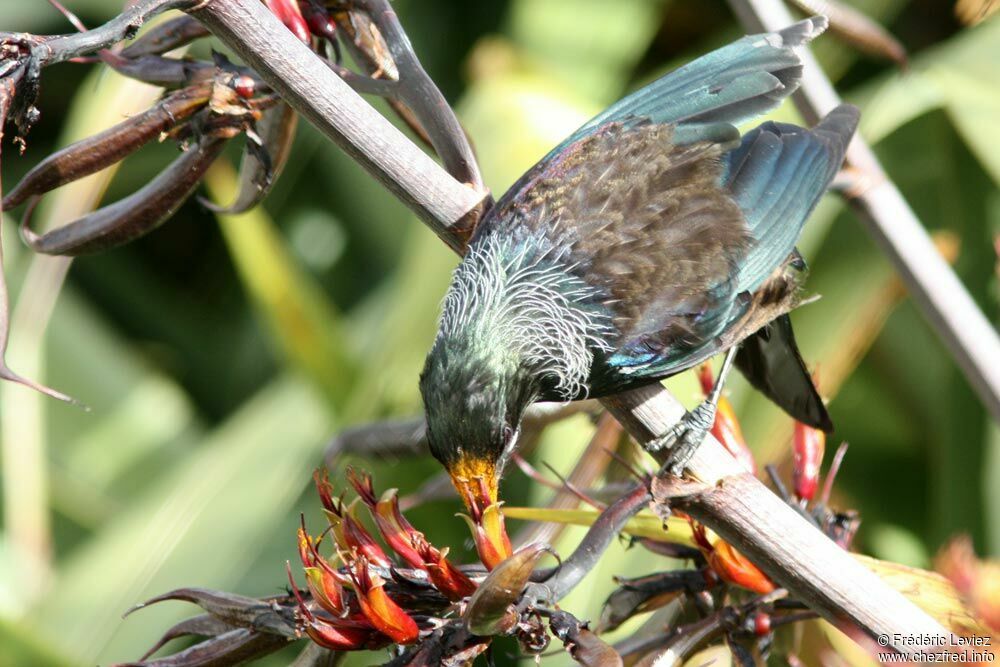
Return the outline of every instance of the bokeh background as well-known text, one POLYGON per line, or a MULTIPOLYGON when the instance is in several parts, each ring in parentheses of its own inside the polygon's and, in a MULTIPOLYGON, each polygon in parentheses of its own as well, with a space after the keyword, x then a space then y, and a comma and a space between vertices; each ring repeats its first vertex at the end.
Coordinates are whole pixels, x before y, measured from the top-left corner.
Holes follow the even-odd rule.
MULTIPOLYGON (((420 412, 417 380, 455 257, 400 204, 308 125, 302 124, 288 168, 262 207, 241 217, 216 217, 190 202, 164 228, 125 248, 72 262, 31 256, 18 241, 13 219, 3 218, 3 239, 15 308, 11 364, 82 400, 89 412, 10 385, 0 386, 0 508, 0 665, 86 665, 138 658, 164 627, 194 610, 175 602, 121 620, 122 612, 145 598, 179 586, 198 585, 263 596, 281 590, 300 511, 320 521, 308 483, 327 441, 343 426, 420 412)), ((981 555, 1000 556, 1000 434, 863 229, 835 197, 826 198, 807 226, 800 246, 813 269, 808 288, 824 298, 793 314, 804 356, 817 367, 838 428, 831 445, 845 439, 851 446, 838 482, 839 504, 862 511, 859 547, 878 557, 926 567, 949 536, 968 532, 981 555)), ((488 183, 496 194, 589 116, 644 82, 743 33, 721 0, 495 0, 475 2, 398 0, 394 4, 425 66, 457 109, 476 146, 488 183)), ((861 130, 991 320, 998 315, 997 241, 1000 219, 1000 19, 964 28, 950 0, 850 0, 895 33, 912 54, 909 72, 859 53, 827 34, 814 49, 843 96, 863 109, 861 130)), ((50 151, 150 104, 157 92, 94 66, 66 64, 44 71, 39 123, 23 158, 5 143, 2 175, 8 186, 50 151)), ((176 149, 165 145, 144 149, 115 174, 61 190, 40 213, 50 224, 71 219, 101 196, 110 201, 138 188, 164 166, 176 149)), ((762 463, 787 461, 791 423, 738 378, 730 386, 748 441, 762 463)), ((615 547, 565 605, 579 615, 595 617, 615 574, 635 575, 661 567, 648 552, 615 547)), ((547 429, 532 459, 568 472, 594 426, 582 415, 547 429)), ((471 555, 456 501, 441 501, 410 512, 414 522, 461 559, 471 555)), ((44 1, 0 0, 0 29, 45 33, 68 32, 66 21, 44 1)), ((412 491, 438 471, 431 459, 370 463, 379 487, 412 491)), ((65 0, 88 26, 114 16, 122 0, 65 0)), ((511 472, 506 493, 515 504, 543 504, 552 493, 511 472)), ((222 165, 210 173, 209 196, 228 202, 234 171, 222 165)), ((693 376, 670 381, 682 401, 699 400, 693 376)), ((557 546, 567 554, 580 533, 570 529, 557 546)), ((790 103, 776 117, 797 119, 790 103)), ((287 652, 266 663, 284 664, 287 652)))

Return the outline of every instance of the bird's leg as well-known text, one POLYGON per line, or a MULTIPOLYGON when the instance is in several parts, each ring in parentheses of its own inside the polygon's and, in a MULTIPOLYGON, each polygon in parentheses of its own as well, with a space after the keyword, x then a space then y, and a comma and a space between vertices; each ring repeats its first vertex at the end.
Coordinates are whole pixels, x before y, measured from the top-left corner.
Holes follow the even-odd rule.
POLYGON ((728 350, 714 386, 706 399, 693 410, 685 414, 680 421, 647 445, 647 449, 654 452, 666 447, 669 451, 664 467, 672 474, 679 476, 714 424, 718 402, 726 378, 730 370, 738 348, 734 346, 728 350))

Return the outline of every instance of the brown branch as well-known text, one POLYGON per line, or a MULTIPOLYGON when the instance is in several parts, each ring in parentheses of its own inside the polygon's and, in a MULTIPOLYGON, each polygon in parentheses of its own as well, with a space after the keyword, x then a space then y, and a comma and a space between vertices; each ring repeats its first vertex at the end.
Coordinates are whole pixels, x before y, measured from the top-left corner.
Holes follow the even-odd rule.
POLYGON ((41 67, 91 54, 111 44, 131 37, 151 18, 170 9, 185 9, 194 5, 197 0, 141 0, 132 3, 113 19, 102 25, 89 31, 47 38, 38 46, 37 55, 41 67))
MULTIPOLYGON (((345 149, 421 216, 454 249, 461 251, 462 243, 449 233, 459 219, 478 204, 481 195, 457 183, 379 115, 262 7, 256 0, 210 0, 194 14, 243 57, 287 101, 345 149)), ((776 581, 832 622, 852 621, 870 635, 909 636, 919 633, 947 635, 942 626, 859 564, 755 480, 742 478, 739 466, 714 438, 708 437, 689 465, 688 473, 719 488, 693 504, 692 512, 728 541, 754 559, 776 581)), ((685 414, 682 405, 658 384, 603 401, 634 437, 642 443, 663 432, 685 414)), ((919 648, 900 646, 900 651, 911 654, 919 648)))
MULTIPOLYGON (((848 201, 871 235, 899 272, 910 294, 932 327, 944 343, 993 418, 1000 422, 1000 337, 949 265, 936 249, 927 231, 884 170, 869 146, 859 135, 855 135, 846 155, 846 164, 860 171, 869 185, 862 192, 848 193, 848 201)), ((840 98, 812 55, 804 50, 802 56, 804 67, 801 85, 793 98, 803 117, 812 124, 840 103, 840 98)), ((730 0, 731 6, 749 32, 768 31, 783 27, 794 21, 780 0, 730 0)))
MULTIPOLYGON (((710 491, 690 497, 685 503, 687 511, 747 555, 776 582, 832 623, 851 621, 871 636, 908 637, 921 632, 943 637, 949 635, 943 627, 832 542, 755 478, 744 472, 734 458, 710 435, 689 464, 687 473, 706 483, 710 491)), ((640 444, 649 441, 678 421, 684 414, 685 408, 661 386, 654 385, 605 400, 605 404, 640 444)), ((908 653, 919 649, 899 645, 900 652, 908 653)))

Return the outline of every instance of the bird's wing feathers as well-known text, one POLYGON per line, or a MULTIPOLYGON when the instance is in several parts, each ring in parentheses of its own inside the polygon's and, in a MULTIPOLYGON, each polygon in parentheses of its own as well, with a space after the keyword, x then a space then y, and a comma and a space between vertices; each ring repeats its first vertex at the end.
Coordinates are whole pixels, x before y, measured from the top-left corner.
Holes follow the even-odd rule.
POLYGON ((796 344, 789 316, 785 314, 780 316, 743 341, 735 359, 736 365, 753 386, 799 421, 830 433, 833 429, 832 421, 810 375, 796 344))
MULTIPOLYGON (((566 143, 570 143, 605 123, 633 117, 645 117, 657 123, 709 124, 718 123, 737 125, 759 116, 776 107, 798 87, 802 71, 802 63, 795 49, 807 43, 827 29, 826 17, 816 16, 796 23, 780 31, 747 36, 696 59, 624 98, 597 116, 570 136, 566 143)), ((684 143, 678 134, 677 143, 684 143)))
MULTIPOLYGON (((558 166, 578 144, 603 126, 616 123, 630 124, 642 119, 661 124, 674 124, 673 143, 680 145, 704 142, 722 144, 739 139, 734 126, 773 109, 798 88, 803 64, 795 50, 823 32, 827 26, 826 17, 816 16, 796 23, 780 31, 748 36, 700 57, 625 97, 585 124, 552 150, 510 188, 493 210, 501 211, 504 204, 521 196, 547 174, 558 170, 558 166)), ((497 220, 499 216, 491 215, 479 227, 488 227, 489 219, 497 220)))
POLYGON ((737 291, 754 291, 793 248, 804 223, 842 164, 845 151, 857 125, 859 113, 852 105, 841 105, 834 109, 813 128, 808 129, 788 124, 769 122, 761 125, 745 135, 739 147, 728 154, 727 186, 743 214, 756 242, 753 250, 741 267, 736 283, 737 291))

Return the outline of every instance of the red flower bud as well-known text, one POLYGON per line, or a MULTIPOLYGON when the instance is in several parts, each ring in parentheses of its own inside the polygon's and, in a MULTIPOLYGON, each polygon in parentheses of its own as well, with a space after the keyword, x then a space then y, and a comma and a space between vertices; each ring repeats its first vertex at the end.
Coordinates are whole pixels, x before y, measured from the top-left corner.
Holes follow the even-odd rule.
POLYGON ((307 635, 317 644, 328 649, 342 651, 358 650, 379 648, 390 643, 387 639, 383 638, 373 629, 334 625, 317 618, 313 618, 305 624, 304 629, 307 635))
POLYGON ((253 78, 245 75, 239 75, 234 78, 232 82, 232 87, 240 97, 247 99, 252 98, 256 90, 256 84, 253 78))
POLYGON ((825 450, 825 432, 796 421, 794 428, 793 441, 793 485, 796 496, 802 500, 811 501, 815 495, 819 485, 822 462, 825 450))
POLYGON ((352 468, 347 468, 347 478, 355 489, 359 497, 369 508, 381 535, 391 549, 413 568, 424 569, 424 561, 414 547, 414 537, 423 541, 423 534, 416 530, 403 515, 398 505, 395 490, 389 490, 377 501, 371 476, 364 472, 359 473, 352 468))
POLYGON ((333 487, 329 480, 327 469, 316 469, 313 474, 314 482, 323 507, 328 516, 338 510, 339 504, 334 502, 333 493, 333 487))
POLYGON ((300 6, 303 16, 313 34, 322 36, 331 41, 335 40, 337 31, 336 24, 322 3, 318 0, 308 0, 300 6))
POLYGON ((771 617, 769 614, 762 612, 757 612, 753 618, 753 628, 754 634, 758 637, 765 637, 772 631, 771 617))
POLYGON ((349 552, 356 552, 364 556, 371 562, 386 568, 392 567, 392 562, 381 547, 368 532, 352 515, 351 507, 345 507, 341 500, 333 498, 332 487, 325 472, 315 471, 314 478, 317 489, 327 517, 338 545, 342 550, 349 552))
POLYGON ((297 0, 265 0, 270 11, 299 39, 308 45, 311 40, 311 35, 307 24, 301 13, 297 0))

